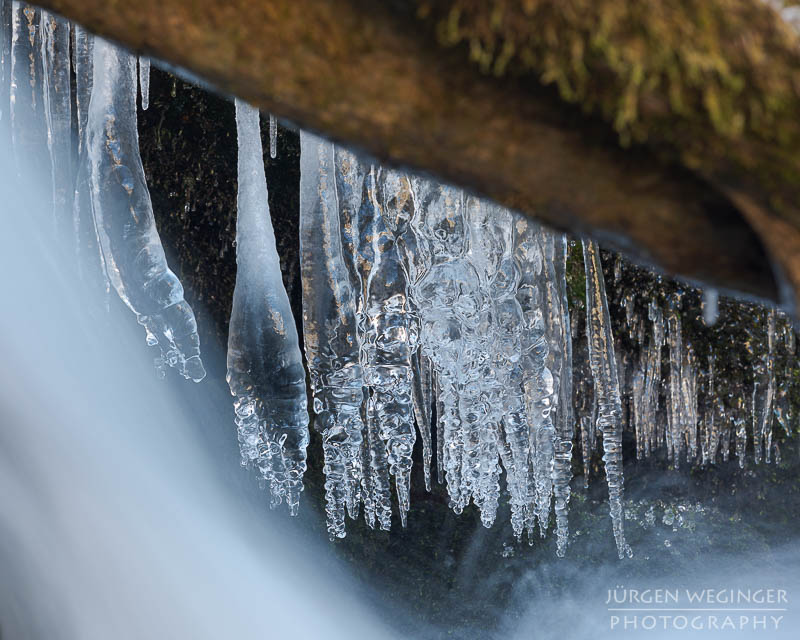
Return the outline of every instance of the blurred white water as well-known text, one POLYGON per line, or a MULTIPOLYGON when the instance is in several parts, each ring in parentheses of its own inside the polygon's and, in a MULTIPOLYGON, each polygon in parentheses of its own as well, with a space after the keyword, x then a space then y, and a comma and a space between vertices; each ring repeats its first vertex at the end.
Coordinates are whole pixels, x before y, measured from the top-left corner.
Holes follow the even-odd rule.
POLYGON ((200 404, 189 411, 166 383, 157 381, 141 343, 141 328, 90 313, 104 305, 80 290, 65 249, 51 237, 51 225, 42 225, 50 189, 19 182, 7 149, 0 149, 0 404, 0 635, 3 639, 214 638, 298 638, 391 637, 385 626, 359 602, 359 589, 328 556, 331 551, 302 540, 303 521, 278 525, 258 492, 238 491, 212 451, 236 445, 227 422, 210 435, 197 432, 196 415, 214 415, 213 394, 197 392, 200 404))

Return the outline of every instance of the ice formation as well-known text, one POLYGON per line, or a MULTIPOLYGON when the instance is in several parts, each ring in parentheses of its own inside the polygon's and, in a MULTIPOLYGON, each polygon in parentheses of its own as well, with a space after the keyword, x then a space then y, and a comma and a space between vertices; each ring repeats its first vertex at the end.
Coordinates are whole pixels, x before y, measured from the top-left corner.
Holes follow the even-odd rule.
POLYGON ((155 225, 152 207, 139 152, 136 112, 137 85, 135 57, 105 41, 96 38, 93 53, 93 84, 86 122, 84 165, 91 195, 90 201, 108 278, 120 297, 135 313, 146 330, 148 344, 158 346, 161 351, 160 362, 176 368, 184 377, 200 382, 206 375, 200 358, 199 343, 194 313, 184 299, 182 285, 167 265, 165 255, 155 225))
POLYGON ((141 108, 146 111, 149 107, 150 85, 150 60, 148 57, 140 56, 138 60, 139 70, 139 85, 141 100, 141 108))
MULTIPOLYGON (((395 514, 405 526, 411 507, 411 477, 416 441, 427 491, 435 478, 445 485, 450 507, 458 514, 473 505, 485 526, 492 527, 507 502, 513 534, 532 542, 552 528, 559 557, 567 552, 573 455, 583 462, 585 485, 601 456, 608 489, 611 525, 620 557, 631 554, 623 532, 622 433, 630 434, 637 460, 659 456, 674 467, 716 464, 735 456, 739 463, 781 461, 773 422, 789 433, 794 422, 787 385, 777 383, 795 361, 795 333, 786 316, 769 309, 746 343, 752 378, 729 386, 713 350, 696 349, 687 312, 695 311, 709 331, 717 329, 721 301, 715 289, 706 289, 692 308, 684 287, 667 294, 633 292, 620 285, 630 267, 618 256, 609 267, 627 329, 613 336, 601 254, 594 241, 583 241, 585 299, 567 293, 567 257, 579 255, 565 237, 511 211, 435 180, 387 166, 301 131, 300 234, 304 346, 315 430, 320 434, 324 464, 327 525, 331 539, 345 536, 347 519, 363 513, 368 526, 389 530, 395 514), (570 315, 569 304, 585 305, 585 314, 570 315)), ((148 109, 150 59, 125 52, 50 13, 16 1, 0 0, 0 143, 12 147, 19 171, 40 170, 52 184, 53 219, 43 220, 42 228, 68 235, 77 253, 84 285, 115 290, 147 330, 147 343, 160 348, 159 369, 169 363, 188 379, 203 379, 195 317, 165 260, 139 155, 136 110, 138 88, 142 109, 148 109)), ((309 419, 303 354, 282 277, 268 205, 259 112, 237 100, 235 122, 238 138, 237 273, 228 344, 228 374, 243 465, 256 469, 270 493, 272 506, 285 502, 296 514, 306 466, 309 419)), ((269 157, 277 157, 277 120, 269 115, 269 157)))
POLYGON ((105 286, 110 283, 146 329, 148 344, 160 347, 157 367, 174 366, 183 376, 199 381, 206 375, 201 361, 194 314, 184 299, 181 284, 168 267, 158 235, 139 152, 136 113, 136 59, 106 42, 95 39, 63 18, 25 3, 4 1, 0 7, 2 84, 0 114, 4 139, 11 142, 19 171, 34 171, 49 178, 52 187, 53 219, 42 225, 69 239, 80 259, 81 275, 88 286, 105 286), (73 139, 73 112, 77 136, 73 139))
POLYGON ((449 186, 372 163, 346 150, 302 132, 301 137, 301 252, 306 350, 316 414, 325 456, 328 527, 332 537, 344 536, 345 510, 355 516, 360 498, 369 525, 389 528, 391 509, 388 480, 394 477, 400 520, 405 521, 415 429, 420 435, 425 476, 428 487, 433 453, 432 422, 435 415, 438 449, 437 462, 454 511, 460 512, 473 502, 485 526, 493 525, 502 495, 501 479, 504 468, 515 534, 547 529, 554 492, 560 554, 566 546, 572 440, 571 385, 571 337, 566 306, 566 240, 509 211, 449 186))
MULTIPOLYGON (((712 344, 708 353, 700 357, 686 334, 684 319, 690 309, 685 300, 687 290, 679 288, 664 299, 650 298, 628 291, 619 302, 625 310, 631 335, 638 349, 638 357, 633 359, 630 375, 630 423, 636 442, 637 458, 642 459, 664 453, 675 468, 685 465, 709 465, 728 461, 733 452, 743 468, 751 451, 754 463, 780 460, 780 450, 774 435, 774 422, 790 436, 793 418, 787 396, 789 375, 787 370, 778 371, 779 356, 785 359, 787 369, 796 359, 794 330, 788 318, 774 309, 761 310, 762 325, 747 332, 751 335, 744 345, 753 364, 751 384, 720 379, 719 363, 712 344), (666 375, 662 377, 662 356, 666 365, 666 375), (776 377, 780 374, 785 384, 778 385, 776 377)), ((712 289, 702 292, 701 314, 703 323, 710 330, 717 331, 719 301, 712 289)))
POLYGON ((269 140, 270 158, 275 159, 277 156, 277 121, 274 115, 270 114, 269 119, 269 140))
POLYGON ((11 5, 10 44, 9 59, 6 65, 9 75, 9 113, 12 148, 19 171, 27 170, 34 171, 41 175, 50 175, 50 156, 48 147, 46 118, 44 108, 43 68, 41 16, 42 10, 21 2, 13 1, 11 5))
POLYGON ((72 179, 72 125, 70 40, 71 36, 70 23, 65 19, 45 11, 41 11, 41 27, 43 108, 47 127, 47 139, 51 163, 54 215, 56 226, 66 232, 70 229, 73 190, 72 179))
POLYGON ((598 247, 595 242, 583 240, 583 250, 586 278, 586 294, 587 332, 590 366, 594 382, 597 407, 596 422, 598 432, 602 434, 603 446, 603 458, 609 493, 609 502, 614 534, 620 558, 631 552, 624 538, 622 504, 623 477, 622 462, 622 411, 619 378, 604 279, 598 247))
MULTIPOLYGON (((301 131, 300 239, 303 288, 303 316, 305 351, 310 376, 316 429, 322 434, 328 523, 328 528, 332 537, 343 537, 345 533, 345 508, 355 518, 360 506, 365 469, 362 465, 362 447, 365 443, 363 406, 364 402, 364 385, 356 323, 356 302, 343 252, 342 228, 335 186, 334 145, 301 131)), ((364 499, 369 500, 369 492, 365 490, 364 499)))
POLYGON ((308 443, 308 421, 305 376, 296 328, 282 279, 278 254, 269 209, 260 130, 260 112, 237 99, 236 118, 238 145, 238 182, 236 248, 237 272, 229 330, 227 364, 227 379, 233 396, 243 466, 257 467, 270 489, 273 507, 285 501, 293 515, 297 513, 306 465, 306 450, 308 443))

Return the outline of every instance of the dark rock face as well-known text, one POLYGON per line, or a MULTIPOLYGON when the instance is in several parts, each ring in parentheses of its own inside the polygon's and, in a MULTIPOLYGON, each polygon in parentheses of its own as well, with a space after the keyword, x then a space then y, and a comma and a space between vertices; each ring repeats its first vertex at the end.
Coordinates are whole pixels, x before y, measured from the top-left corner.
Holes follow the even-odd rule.
MULTIPOLYGON (((508 505, 503 503, 493 529, 484 529, 473 506, 457 517, 448 509, 445 488, 436 482, 431 494, 424 491, 419 442, 416 448, 408 529, 401 530, 396 513, 391 533, 372 531, 360 520, 347 522, 348 537, 335 545, 339 556, 378 598, 391 598, 403 609, 413 609, 426 630, 411 616, 399 616, 396 625, 418 637, 492 638, 503 619, 526 612, 535 596, 568 594, 578 582, 616 558, 599 454, 592 459, 590 489, 583 490, 580 476, 575 479, 570 507, 571 538, 566 561, 556 561, 554 534, 530 547, 514 542, 508 523, 508 505)), ((202 343, 225 345, 236 271, 235 252, 237 147, 233 103, 153 69, 150 109, 139 113, 141 149, 159 230, 170 264, 185 286, 187 299, 196 310, 202 343)), ((613 588, 615 583, 657 574, 696 576, 708 554, 739 553, 756 548, 766 550, 760 562, 780 564, 772 549, 782 542, 776 532, 791 525, 800 505, 796 439, 786 441, 783 465, 739 467, 736 461, 700 470, 672 470, 663 455, 637 464, 632 433, 626 432, 624 444, 628 539, 636 554, 602 588, 613 588), (701 502, 716 505, 702 513, 682 514, 681 527, 665 523, 684 506, 701 502), (638 527, 650 505, 656 505, 656 524, 638 527)), ((699 292, 626 264, 615 278, 615 255, 602 254, 620 365, 629 365, 637 355, 638 344, 628 338, 623 295, 635 290, 635 311, 646 318, 646 305, 653 296, 664 305, 669 295, 683 288, 682 317, 685 340, 691 341, 701 364, 712 348, 717 355, 720 393, 741 393, 751 389, 753 358, 764 350, 764 309, 722 299, 718 324, 710 329, 702 323, 699 292)), ((284 279, 297 323, 301 328, 301 298, 298 243, 299 138, 294 131, 279 127, 278 158, 268 158, 267 121, 262 122, 270 206, 284 279)), ((576 376, 580 374, 584 320, 582 259, 579 242, 571 248, 568 270, 571 314, 574 322, 576 376)), ((313 429, 308 472, 301 508, 323 514, 322 450, 313 429)), ((776 367, 779 383, 788 386, 794 408, 800 406, 795 355, 783 349, 776 367)), ((206 384, 225 389, 224 370, 210 368, 206 384)), ((236 440, 232 410, 228 424, 219 424, 236 440)), ((574 473, 584 473, 575 446, 574 473)), ((324 516, 314 534, 325 539, 324 516)), ((670 374, 665 348, 662 375, 670 374)))

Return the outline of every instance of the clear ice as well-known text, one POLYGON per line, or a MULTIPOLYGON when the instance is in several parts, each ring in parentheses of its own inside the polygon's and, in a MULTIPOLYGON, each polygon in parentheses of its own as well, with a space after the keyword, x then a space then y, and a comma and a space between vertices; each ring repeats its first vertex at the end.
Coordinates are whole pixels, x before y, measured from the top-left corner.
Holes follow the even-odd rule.
POLYGON ((237 273, 228 339, 227 378, 233 396, 243 466, 256 467, 269 487, 273 507, 285 501, 292 515, 297 514, 306 468, 306 451, 309 439, 305 375, 296 327, 282 279, 279 258, 269 210, 258 110, 237 99, 236 116, 238 147, 238 178, 236 243, 237 273))
POLYGON ((140 56, 138 60, 139 70, 139 84, 141 99, 141 108, 146 111, 149 107, 150 85, 150 66, 151 68, 150 58, 142 56, 140 56))
POLYGON ((603 438, 603 459, 609 494, 609 501, 613 530, 620 559, 632 552, 625 541, 622 506, 623 482, 622 455, 622 412, 618 371, 606 291, 599 250, 594 241, 583 240, 583 249, 586 279, 586 297, 587 331, 590 365, 594 381, 597 406, 596 425, 603 438))
MULTIPOLYGON (((570 319, 567 285, 567 238, 507 209, 429 178, 387 166, 301 131, 300 232, 304 349, 310 384, 314 427, 322 438, 327 526, 330 539, 344 538, 348 516, 384 530, 391 528, 393 508, 404 526, 410 513, 412 458, 417 437, 425 487, 430 492, 434 476, 445 485, 450 506, 457 514, 474 504, 485 527, 492 527, 507 502, 513 536, 531 542, 553 528, 557 556, 567 553, 574 441, 579 437, 586 485, 596 448, 602 447, 613 533, 620 557, 631 554, 623 532, 622 433, 627 427, 635 440, 637 460, 666 455, 671 466, 714 465, 734 457, 739 464, 781 462, 777 426, 789 436, 795 419, 785 379, 795 359, 795 332, 788 318, 774 309, 762 311, 763 325, 751 330, 746 344, 753 374, 730 389, 714 350, 694 351, 691 317, 701 317, 708 331, 719 322, 719 294, 713 289, 642 295, 623 286, 630 266, 617 255, 612 269, 625 331, 619 338, 636 346, 632 357, 617 359, 599 250, 594 242, 583 242, 586 318, 570 319)), ((156 229, 138 146, 136 104, 148 109, 150 59, 126 53, 50 12, 20 2, 0 0, 0 143, 13 150, 18 171, 37 170, 50 179, 53 215, 41 225, 71 239, 84 285, 116 291, 146 329, 148 345, 160 347, 159 372, 169 365, 196 382, 204 377, 195 318, 177 278, 168 268, 156 229)), ((306 381, 300 342, 283 282, 269 210, 259 112, 236 100, 238 146, 237 270, 228 346, 228 374, 243 465, 257 469, 274 506, 284 502, 297 514, 309 443, 306 381)), ((268 156, 277 157, 277 119, 269 115, 268 156)))
POLYGON ((340 538, 345 536, 345 509, 355 518, 360 506, 363 468, 361 452, 365 436, 362 410, 365 400, 365 388, 360 358, 360 346, 356 323, 356 300, 344 258, 339 203, 335 187, 335 165, 333 144, 301 131, 300 240, 303 293, 303 319, 305 352, 310 376, 316 430, 322 433, 328 530, 331 537, 340 538))
POLYGON ((43 73, 43 105, 47 129, 47 139, 50 156, 53 193, 54 216, 56 227, 68 233, 71 227, 73 186, 72 165, 72 122, 70 62, 70 23, 65 19, 45 11, 41 11, 41 37, 43 73))
POLYGON ((109 280, 125 304, 133 310, 146 330, 148 345, 160 347, 162 361, 177 370, 183 376, 198 382, 206 376, 200 356, 197 328, 193 311, 184 298, 182 285, 167 265, 165 255, 156 229, 150 197, 139 152, 136 112, 137 83, 135 57, 104 40, 95 39, 93 55, 93 85, 86 123, 84 160, 88 176, 93 216, 109 280))
POLYGON ((269 140, 270 158, 275 159, 277 156, 277 121, 274 115, 270 114, 269 117, 269 140))

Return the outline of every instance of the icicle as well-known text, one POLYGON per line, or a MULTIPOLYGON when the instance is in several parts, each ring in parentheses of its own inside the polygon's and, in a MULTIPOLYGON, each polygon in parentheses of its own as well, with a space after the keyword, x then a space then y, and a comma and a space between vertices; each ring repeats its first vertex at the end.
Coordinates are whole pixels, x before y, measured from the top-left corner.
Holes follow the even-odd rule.
POLYGON ((258 111, 237 99, 236 114, 238 143, 237 252, 237 273, 229 332, 227 379, 233 395, 243 464, 257 466, 265 480, 270 484, 273 507, 285 500, 292 515, 297 513, 306 465, 306 450, 308 442, 308 423, 305 376, 295 325, 281 275, 280 266, 269 210, 267 187, 263 164, 258 111))
MULTIPOLYGON (((412 379, 412 392, 415 418, 423 447, 423 472, 426 490, 431 492, 432 437, 431 433, 432 383, 430 376, 430 366, 428 358, 417 349, 413 353, 411 357, 412 379)), ((418 322, 418 314, 415 309, 413 314, 418 322)))
POLYGON ((703 300, 702 307, 704 324, 710 327, 715 325, 718 319, 719 312, 718 307, 718 301, 719 295, 717 290, 713 288, 706 288, 703 292, 703 300))
POLYGON ((437 466, 437 478, 440 484, 445 484, 446 481, 444 459, 445 459, 445 422, 443 418, 445 414, 444 405, 442 401, 442 384, 440 383, 439 376, 431 362, 433 378, 433 392, 436 417, 436 434, 437 450, 436 454, 437 466))
POLYGON ((424 242, 419 233, 417 220, 422 203, 418 202, 412 178, 404 173, 384 168, 380 174, 378 194, 382 213, 389 229, 393 235, 407 285, 406 310, 406 320, 409 331, 409 346, 411 353, 412 395, 415 418, 423 447, 423 470, 426 489, 431 490, 432 438, 431 430, 433 391, 432 369, 430 361, 419 349, 420 316, 414 291, 417 284, 430 267, 430 255, 424 248, 424 242))
POLYGON ((412 390, 413 409, 423 446, 423 467, 426 489, 430 491, 431 437, 430 429, 431 417, 431 385, 429 360, 418 350, 420 323, 419 312, 413 293, 414 286, 429 266, 425 252, 419 251, 420 240, 413 222, 417 215, 417 206, 411 178, 404 172, 384 168, 379 172, 377 196, 382 217, 394 240, 395 250, 402 269, 399 275, 405 282, 405 305, 402 320, 407 330, 407 344, 410 354, 410 371, 412 390))
POLYGON ((772 444, 772 427, 773 409, 775 394, 775 377, 774 373, 776 340, 776 312, 774 308, 768 311, 766 332, 767 336, 767 350, 759 360, 756 366, 753 396, 753 437, 755 462, 760 463, 762 455, 762 448, 765 462, 770 463, 772 444))
POLYGON ((708 379, 706 395, 705 424, 705 442, 702 459, 703 464, 715 463, 720 446, 721 436, 720 426, 723 419, 723 410, 720 400, 717 396, 716 385, 716 357, 713 352, 708 355, 708 379))
MULTIPOLYGON (((545 316, 552 300, 548 301, 548 296, 552 297, 552 292, 548 290, 548 276, 545 271, 544 239, 541 227, 519 217, 515 222, 514 253, 520 274, 516 297, 523 315, 522 356, 520 363, 520 373, 528 425, 530 466, 528 478, 528 500, 530 507, 526 523, 530 541, 534 515, 539 521, 540 534, 543 535, 548 522, 552 490, 555 433, 551 413, 555 397, 553 376, 547 364, 549 350, 546 333, 547 327, 545 316)), ((524 482, 526 477, 520 476, 520 482, 524 482)))
POLYGON ((150 82, 150 71, 151 65, 149 57, 140 56, 138 59, 139 67, 139 83, 141 98, 141 108, 145 111, 149 109, 150 82))
POLYGON ((598 406, 597 425, 603 436, 604 462, 609 492, 609 501, 615 539, 620 558, 632 553, 624 538, 622 504, 623 489, 621 404, 615 351, 605 290, 605 286, 598 248, 593 241, 584 240, 583 248, 586 276, 587 332, 591 367, 595 385, 598 406))
POLYGON ((668 339, 670 364, 668 418, 667 451, 676 469, 680 467, 680 458, 683 442, 683 406, 682 381, 683 349, 681 321, 678 309, 680 302, 680 297, 676 295, 671 298, 669 303, 668 320, 669 335, 668 339))
POLYGON ((419 212, 413 221, 418 235, 423 241, 430 266, 412 290, 420 316, 420 338, 423 354, 429 357, 436 370, 438 431, 437 438, 441 448, 440 463, 444 471, 451 509, 460 514, 469 500, 469 485, 463 474, 466 431, 462 424, 459 390, 464 371, 471 365, 472 352, 467 347, 470 335, 474 332, 475 301, 479 291, 478 276, 471 264, 463 258, 467 247, 467 232, 464 214, 464 196, 462 191, 423 179, 416 179, 414 185, 419 212))
POLYGON ((648 317, 652 323, 652 333, 649 345, 643 402, 644 410, 643 418, 648 441, 645 451, 650 452, 656 448, 657 444, 663 441, 664 437, 663 427, 659 428, 658 413, 658 406, 661 387, 661 352, 665 339, 665 329, 663 312, 655 301, 651 301, 648 310, 648 317))
POLYGON ((95 39, 80 26, 74 25, 73 30, 73 45, 72 50, 74 71, 76 79, 76 96, 78 135, 78 147, 80 151, 84 148, 89 105, 93 86, 93 68, 94 46, 95 39))
POLYGON ((12 19, 12 0, 0 0, 0 141, 6 149, 10 144, 9 113, 10 102, 9 91, 11 68, 12 19))
POLYGON ((697 404, 697 383, 696 360, 692 346, 688 343, 684 351, 681 371, 682 419, 687 447, 687 461, 691 462, 698 456, 698 440, 697 427, 698 423, 697 404))
POLYGON ((81 279, 91 290, 104 291, 106 311, 110 299, 111 285, 109 281, 92 210, 92 197, 90 185, 91 164, 89 160, 86 145, 86 129, 93 82, 93 62, 94 38, 78 25, 73 25, 72 32, 73 40, 72 45, 73 67, 75 78, 75 91, 77 130, 78 166, 72 198, 72 224, 81 279))
POLYGON ((269 117, 269 140, 270 158, 275 159, 277 156, 277 121, 274 115, 270 114, 269 117))
POLYGON ((303 295, 304 344, 314 398, 315 427, 322 432, 328 529, 331 537, 345 537, 345 506, 351 517, 356 517, 361 499, 362 467, 361 453, 364 426, 361 415, 364 399, 364 381, 359 359, 360 349, 356 326, 356 305, 342 251, 341 228, 335 185, 334 149, 332 145, 301 130, 300 236, 303 295))
MULTIPOLYGON (((336 182, 341 229, 342 248, 351 288, 359 294, 356 300, 356 324, 359 341, 359 359, 366 385, 368 374, 373 374, 375 370, 368 371, 367 352, 363 345, 367 332, 365 307, 366 301, 365 292, 369 287, 368 273, 372 263, 365 263, 359 253, 362 248, 362 216, 374 220, 376 212, 370 210, 370 199, 364 198, 367 187, 365 181, 368 169, 354 154, 337 146, 334 157, 336 182), (367 208, 362 210, 364 204, 367 208)), ((389 479, 389 463, 385 444, 380 435, 380 427, 375 405, 369 398, 362 408, 362 416, 366 429, 366 435, 363 439, 363 463, 364 468, 362 494, 367 522, 371 527, 376 521, 381 529, 389 530, 391 525, 391 495, 389 479)), ((370 337, 374 338, 374 330, 370 337)))
POLYGON ((581 455, 584 473, 583 480, 584 488, 588 488, 591 465, 591 458, 596 446, 596 404, 594 400, 594 390, 590 393, 588 388, 589 384, 586 379, 580 381, 578 396, 581 400, 579 408, 579 416, 578 420, 580 428, 581 440, 581 455))
POLYGON ((47 140, 47 128, 44 110, 43 78, 41 48, 41 10, 25 3, 14 1, 12 5, 12 21, 10 106, 11 138, 18 171, 30 171, 36 176, 50 177, 50 161, 47 140))
POLYGON ((70 25, 67 20, 42 10, 41 17, 42 33, 43 97, 52 175, 54 215, 57 228, 62 231, 71 229, 71 222, 73 187, 72 162, 72 125, 70 59, 70 25))
POLYGON ((747 436, 744 400, 740 397, 734 410, 734 414, 732 415, 733 429, 735 436, 736 455, 738 459, 740 468, 745 468, 746 456, 747 436))
POLYGON ((570 482, 572 478, 572 441, 574 433, 572 371, 572 345, 566 276, 567 242, 565 235, 543 230, 544 263, 548 296, 547 312, 545 316, 549 348, 548 353, 548 363, 554 378, 555 399, 555 412, 553 423, 555 428, 553 486, 557 541, 557 555, 564 558, 568 537, 568 507, 570 496, 570 482))
POLYGON ((370 425, 377 425, 380 438, 384 442, 390 474, 394 477, 402 525, 406 526, 406 517, 409 509, 411 458, 415 438, 412 397, 407 283, 397 252, 393 235, 387 227, 378 193, 381 169, 371 165, 365 172, 361 209, 359 213, 357 266, 361 279, 361 297, 357 312, 357 323, 361 340, 362 364, 365 382, 370 389, 371 394, 368 400, 368 418, 370 425))
POLYGON ((199 354, 199 341, 194 314, 183 298, 183 289, 177 277, 169 270, 156 228, 150 198, 140 157, 136 117, 136 91, 135 58, 100 39, 95 42, 93 88, 86 128, 86 155, 93 214, 109 278, 121 298, 136 314, 139 321, 147 330, 148 344, 158 345, 165 362, 174 367, 185 377, 200 381, 206 376, 199 354))

